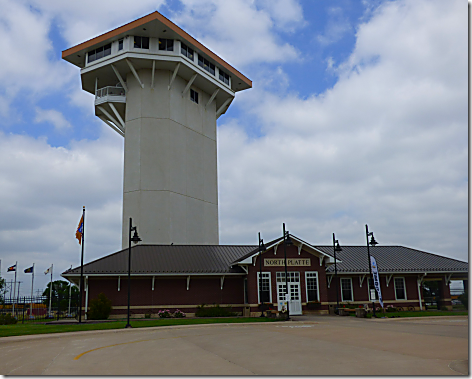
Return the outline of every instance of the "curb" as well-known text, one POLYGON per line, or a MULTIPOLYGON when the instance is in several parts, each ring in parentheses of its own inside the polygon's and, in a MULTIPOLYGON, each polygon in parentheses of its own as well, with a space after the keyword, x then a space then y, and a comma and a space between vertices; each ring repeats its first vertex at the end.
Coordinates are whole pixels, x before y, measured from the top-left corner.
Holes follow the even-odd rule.
POLYGON ((235 326, 276 324, 287 323, 284 321, 275 321, 264 323, 265 322, 243 323, 224 323, 202 324, 180 325, 160 326, 131 328, 109 329, 99 330, 77 331, 53 333, 35 334, 0 337, 0 342, 12 342, 33 340, 53 338, 58 338, 71 335, 81 336, 91 334, 101 334, 112 333, 153 330, 158 329, 176 329, 180 328, 203 327, 228 326, 235 326))

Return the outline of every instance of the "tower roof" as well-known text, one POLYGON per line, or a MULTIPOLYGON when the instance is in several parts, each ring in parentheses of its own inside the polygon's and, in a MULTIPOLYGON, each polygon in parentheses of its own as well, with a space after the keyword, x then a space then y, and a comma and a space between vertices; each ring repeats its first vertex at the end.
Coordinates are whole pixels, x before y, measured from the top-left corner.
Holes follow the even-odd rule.
POLYGON ((160 13, 156 11, 150 14, 105 33, 63 51, 62 56, 63 59, 81 68, 84 68, 84 59, 85 53, 105 43, 113 41, 127 36, 136 34, 141 36, 159 38, 170 38, 183 40, 187 44, 194 48, 197 52, 201 52, 213 60, 240 80, 234 83, 233 89, 236 91, 252 88, 252 81, 202 44, 160 13))

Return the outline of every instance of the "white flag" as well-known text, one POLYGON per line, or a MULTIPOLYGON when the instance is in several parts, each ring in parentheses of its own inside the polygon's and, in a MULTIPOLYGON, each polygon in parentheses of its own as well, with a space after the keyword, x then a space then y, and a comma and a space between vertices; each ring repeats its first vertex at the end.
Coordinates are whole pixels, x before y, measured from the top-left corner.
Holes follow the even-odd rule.
POLYGON ((383 301, 381 293, 380 282, 379 280, 378 269, 375 258, 371 255, 370 257, 371 261, 372 272, 374 284, 374 286, 378 294, 380 304, 382 308, 384 308, 383 301))
POLYGON ((51 269, 52 265, 51 267, 47 269, 44 273, 45 275, 49 273, 51 269))

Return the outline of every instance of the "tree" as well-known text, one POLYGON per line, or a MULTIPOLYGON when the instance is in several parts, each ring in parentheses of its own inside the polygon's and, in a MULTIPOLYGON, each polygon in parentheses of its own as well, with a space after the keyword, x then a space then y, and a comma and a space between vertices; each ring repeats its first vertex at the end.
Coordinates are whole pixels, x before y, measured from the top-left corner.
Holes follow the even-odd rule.
MULTIPOLYGON (((56 281, 52 282, 53 285, 52 290, 52 307, 57 307, 59 302, 59 311, 67 311, 69 304, 69 290, 70 286, 69 282, 61 280, 56 281)), ((72 285, 71 292, 71 307, 78 307, 79 303, 79 291, 78 286, 72 285)), ((43 302, 45 305, 49 305, 50 287, 51 283, 49 283, 43 293, 46 298, 43 302)))

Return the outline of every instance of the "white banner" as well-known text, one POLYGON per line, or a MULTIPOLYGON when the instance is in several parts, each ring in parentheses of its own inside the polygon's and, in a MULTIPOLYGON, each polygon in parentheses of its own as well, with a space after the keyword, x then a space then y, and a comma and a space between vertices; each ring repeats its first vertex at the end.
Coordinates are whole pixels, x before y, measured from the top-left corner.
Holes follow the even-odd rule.
POLYGON ((379 279, 378 270, 375 258, 372 256, 370 256, 371 262, 372 274, 373 276, 374 286, 377 292, 379 299, 380 304, 382 308, 384 308, 383 301, 381 293, 380 283, 379 279))

